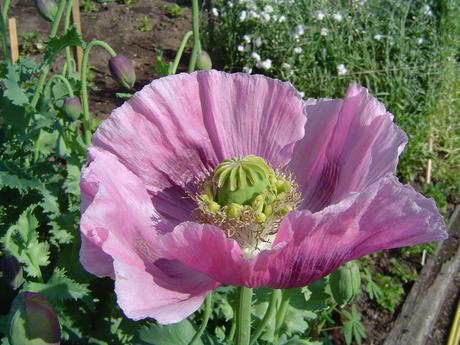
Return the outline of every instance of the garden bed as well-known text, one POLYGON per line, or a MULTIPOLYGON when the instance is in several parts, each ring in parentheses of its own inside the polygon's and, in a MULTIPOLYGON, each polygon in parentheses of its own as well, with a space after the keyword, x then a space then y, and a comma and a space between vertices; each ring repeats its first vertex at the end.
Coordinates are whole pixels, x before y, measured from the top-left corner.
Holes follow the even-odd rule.
MULTIPOLYGON (((158 75, 155 70, 156 49, 163 51, 167 60, 172 59, 183 35, 191 26, 190 8, 184 7, 180 16, 174 17, 168 11, 169 1, 149 0, 138 0, 133 6, 115 3, 105 6, 98 5, 99 12, 89 13, 82 13, 83 37, 88 41, 94 38, 105 40, 118 52, 123 53, 135 62, 137 75, 136 90, 140 89, 158 75), (144 15, 148 17, 148 23, 143 22, 144 15)), ((98 89, 90 94, 93 114, 103 119, 116 107, 123 102, 114 95, 121 90, 110 76, 107 66, 108 57, 104 51, 96 49, 90 60, 91 67, 96 74, 95 85, 98 89)), ((402 309, 403 299, 398 302, 393 313, 385 310, 363 292, 357 303, 362 314, 367 333, 365 344, 383 344, 391 329, 395 327, 394 323, 402 309)), ((50 26, 37 16, 35 8, 30 1, 22 0, 13 3, 10 14, 18 19, 18 31, 21 36, 27 33, 35 32, 41 37, 46 37, 50 26)), ((445 342, 454 310, 459 297, 460 281, 457 270, 457 275, 449 291, 444 305, 439 315, 435 329, 427 344, 433 345, 445 342)), ((409 254, 396 250, 382 252, 373 257, 372 270, 383 275, 392 274, 391 258, 397 258, 398 262, 419 272, 422 268, 421 263, 422 251, 409 254)), ((454 222, 451 231, 451 235, 435 258, 438 265, 454 256, 458 247, 459 222, 454 222)), ((454 195, 446 197, 450 203, 446 209, 447 213, 452 212, 454 203, 459 201, 454 195)), ((345 344, 342 335, 337 331, 332 331, 335 344, 345 344)), ((407 296, 413 284, 410 280, 404 284, 403 298, 407 296)))

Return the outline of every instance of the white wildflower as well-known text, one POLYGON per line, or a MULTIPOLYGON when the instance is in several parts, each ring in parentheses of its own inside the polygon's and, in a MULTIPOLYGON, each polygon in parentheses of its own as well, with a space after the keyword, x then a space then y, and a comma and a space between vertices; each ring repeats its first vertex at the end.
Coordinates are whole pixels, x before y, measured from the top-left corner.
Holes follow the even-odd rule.
POLYGON ((286 21, 286 17, 283 15, 282 15, 278 18, 278 22, 281 23, 285 22, 286 21))
POLYGON ((272 61, 269 59, 267 59, 263 61, 257 63, 257 67, 266 70, 268 70, 272 68, 272 61))
POLYGON ((423 8, 423 13, 428 16, 433 16, 433 13, 431 7, 429 5, 425 5, 423 8))
POLYGON ((298 54, 302 53, 302 48, 300 47, 296 47, 293 49, 294 53, 298 54))
POLYGON ((245 47, 243 45, 239 45, 238 44, 237 49, 239 52, 244 52, 245 51, 245 47))
POLYGON ((325 13, 322 11, 316 11, 315 14, 315 18, 320 21, 324 19, 325 17, 325 13))
POLYGON ((252 68, 248 66, 244 66, 243 68, 243 72, 246 73, 251 74, 252 72, 252 68))
POLYGON ((260 56, 257 52, 253 52, 251 55, 252 58, 258 62, 262 59, 261 58, 260 56))
POLYGON ((337 71, 339 76, 344 75, 348 72, 344 64, 340 64, 338 65, 337 66, 337 71))
POLYGON ((320 35, 323 36, 327 36, 329 32, 329 31, 328 29, 323 27, 323 28, 320 29, 320 35))
POLYGON ((421 37, 417 39, 417 44, 420 45, 424 43, 425 42, 424 38, 421 37))
POLYGON ((304 92, 298 92, 299 96, 302 98, 304 98, 305 94, 304 92))
POLYGON ((293 34, 292 34, 295 39, 297 39, 305 33, 304 26, 299 24, 299 25, 296 26, 293 32, 293 34))
POLYGON ((239 19, 241 22, 245 21, 247 17, 247 12, 244 10, 240 12, 239 19))
POLYGON ((254 44, 256 47, 260 47, 261 46, 263 42, 261 37, 260 36, 258 37, 254 40, 254 44))
POLYGON ((272 6, 268 5, 267 4, 264 8, 264 12, 267 13, 272 13, 274 10, 272 6))
POLYGON ((249 35, 245 35, 244 34, 243 39, 246 43, 250 43, 251 41, 251 37, 249 35))
POLYGON ((267 12, 262 12, 262 15, 261 13, 260 18, 263 20, 261 21, 268 22, 269 22, 271 18, 270 14, 266 13, 267 12))
POLYGON ((332 15, 334 16, 332 16, 335 21, 340 22, 343 20, 343 17, 341 13, 337 12, 332 15))
POLYGON ((217 8, 213 7, 211 10, 211 12, 214 17, 218 17, 219 16, 219 12, 218 12, 217 8))
POLYGON ((282 68, 287 69, 291 69, 291 65, 287 63, 283 62, 281 66, 282 68))
POLYGON ((383 37, 381 34, 376 34, 375 36, 374 34, 374 39, 378 41, 381 41, 383 37))

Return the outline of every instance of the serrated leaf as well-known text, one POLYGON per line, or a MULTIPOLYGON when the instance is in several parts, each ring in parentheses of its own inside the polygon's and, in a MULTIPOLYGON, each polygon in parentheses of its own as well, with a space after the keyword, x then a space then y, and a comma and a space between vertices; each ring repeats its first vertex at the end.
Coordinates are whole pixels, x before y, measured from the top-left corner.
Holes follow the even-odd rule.
POLYGON ((74 195, 79 196, 80 194, 80 189, 79 185, 80 177, 80 169, 78 166, 69 164, 67 166, 67 175, 66 179, 64 183, 64 188, 66 192, 74 195))
MULTIPOLYGON (((151 324, 143 327, 139 332, 138 339, 133 343, 136 345, 188 345, 195 334, 196 331, 192 323, 187 319, 178 323, 169 325, 165 325, 151 324)), ((199 339, 194 343, 197 345, 203 345, 202 341, 199 339)))
POLYGON ((366 338, 366 334, 364 326, 361 321, 361 314, 357 310, 355 305, 353 305, 351 313, 345 310, 341 311, 342 315, 346 317, 347 321, 345 322, 341 328, 341 331, 344 336, 347 345, 351 345, 353 338, 357 344, 361 345, 364 338, 366 338))
POLYGON ((43 65, 47 65, 51 60, 52 62, 53 57, 66 47, 75 46, 84 46, 85 42, 84 42, 74 26, 72 26, 65 34, 59 37, 55 37, 50 40, 47 44, 47 51, 46 49, 43 65))
POLYGON ((20 86, 20 82, 18 78, 17 74, 13 65, 8 65, 7 70, 7 75, 5 79, 2 79, 2 81, 4 88, 3 96, 10 100, 13 105, 20 106, 26 106, 29 102, 28 98, 24 91, 20 86))
POLYGON ((42 201, 40 205, 43 209, 44 212, 52 219, 56 217, 60 214, 59 204, 56 196, 52 195, 50 191, 44 188, 41 189, 42 193, 42 201))
POLYGON ((72 299, 73 300, 77 300, 82 298, 89 294, 88 284, 79 284, 66 276, 66 271, 61 268, 56 268, 47 283, 43 283, 29 282, 25 285, 24 289, 29 291, 42 293, 49 301, 54 302, 72 299))
POLYGON ((5 251, 14 256, 22 263, 25 270, 30 276, 37 277, 41 275, 40 266, 45 266, 49 264, 49 244, 46 242, 39 242, 36 230, 38 222, 33 213, 37 205, 31 205, 21 214, 16 224, 12 225, 7 231, 3 239, 3 244, 5 251))
POLYGON ((37 189, 41 187, 40 181, 23 178, 4 170, 0 170, 0 189, 7 187, 13 189, 17 189, 21 193, 31 189, 37 189))

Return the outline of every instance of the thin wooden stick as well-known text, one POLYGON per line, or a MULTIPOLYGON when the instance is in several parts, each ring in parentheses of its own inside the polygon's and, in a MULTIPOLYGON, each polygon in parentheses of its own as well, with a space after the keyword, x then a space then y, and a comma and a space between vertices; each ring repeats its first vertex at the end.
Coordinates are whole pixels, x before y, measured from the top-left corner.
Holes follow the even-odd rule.
POLYGON ((16 20, 13 16, 13 18, 9 18, 8 22, 10 41, 10 46, 11 60, 13 64, 17 62, 19 59, 19 48, 17 34, 17 29, 16 20))
MULTIPOLYGON (((80 14, 80 9, 79 0, 73 0, 72 5, 72 14, 73 22, 75 25, 78 33, 82 36, 82 30, 80 14)), ((76 55, 77 67, 78 71, 81 71, 82 62, 83 58, 83 51, 82 47, 76 47, 76 55)))
MULTIPOLYGON (((426 179, 425 177, 426 184, 431 184, 432 168, 432 160, 430 157, 427 162, 426 171, 426 179)), ((428 142, 428 151, 430 155, 433 153, 433 138, 432 134, 430 134, 428 142)))

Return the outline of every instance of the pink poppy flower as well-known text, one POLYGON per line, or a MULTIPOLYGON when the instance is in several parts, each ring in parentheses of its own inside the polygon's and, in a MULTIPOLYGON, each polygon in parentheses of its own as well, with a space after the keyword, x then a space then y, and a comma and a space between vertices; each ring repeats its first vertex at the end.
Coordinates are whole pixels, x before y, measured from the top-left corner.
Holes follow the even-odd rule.
POLYGON ((119 305, 128 317, 136 320, 151 317, 162 323, 178 322, 197 310, 210 292, 221 285, 280 288, 305 286, 330 273, 346 262, 382 249, 407 246, 446 238, 443 221, 432 200, 427 199, 410 187, 400 184, 394 174, 399 156, 407 141, 406 134, 392 122, 393 116, 365 89, 356 85, 350 86, 344 99, 302 100, 298 92, 289 84, 261 76, 207 71, 171 76, 155 80, 114 112, 99 128, 93 138, 81 179, 81 222, 82 244, 80 258, 85 269, 98 276, 113 278, 119 305))

